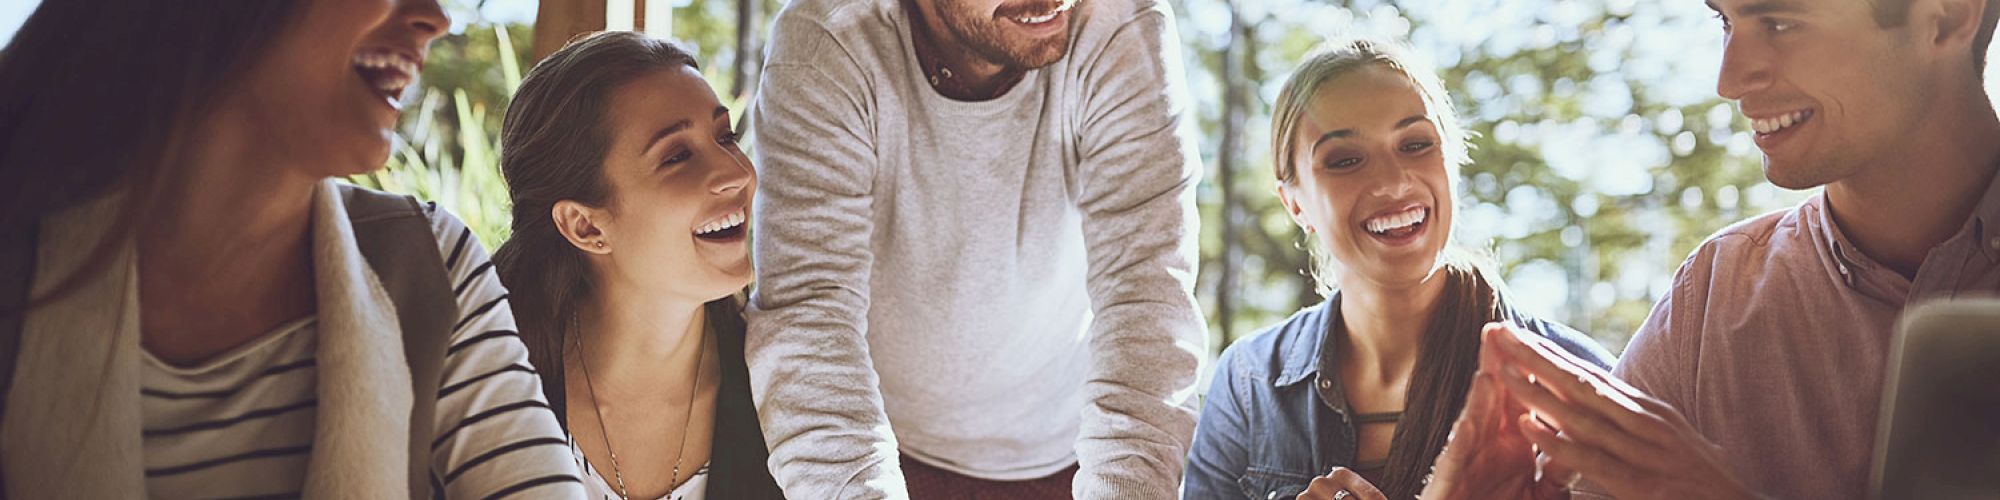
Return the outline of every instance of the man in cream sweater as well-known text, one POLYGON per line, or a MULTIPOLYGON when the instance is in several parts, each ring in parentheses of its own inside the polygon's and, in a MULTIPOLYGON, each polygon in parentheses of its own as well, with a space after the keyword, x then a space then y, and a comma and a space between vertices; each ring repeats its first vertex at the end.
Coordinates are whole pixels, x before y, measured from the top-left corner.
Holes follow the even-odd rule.
POLYGON ((862 498, 988 495, 1010 498, 1172 498, 1194 424, 1194 378, 1206 350, 1206 331, 1191 292, 1195 276, 1197 220, 1192 198, 1200 167, 1172 12, 1163 1, 795 0, 779 14, 753 118, 762 189, 755 205, 758 288, 752 299, 747 354, 774 475, 792 498, 862 498))

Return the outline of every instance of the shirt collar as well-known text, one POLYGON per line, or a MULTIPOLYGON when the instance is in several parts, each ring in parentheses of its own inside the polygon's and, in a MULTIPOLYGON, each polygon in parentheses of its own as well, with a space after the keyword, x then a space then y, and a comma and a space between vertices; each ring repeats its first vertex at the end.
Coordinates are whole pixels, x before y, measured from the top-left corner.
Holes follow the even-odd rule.
POLYGON ((1339 294, 1336 290, 1327 300, 1307 310, 1303 318, 1295 327, 1302 329, 1289 337, 1286 345, 1276 346, 1283 357, 1281 369, 1273 383, 1277 387, 1287 386, 1312 379, 1318 374, 1322 356, 1322 347, 1330 326, 1339 320, 1339 294))
MULTIPOLYGON (((1817 223, 1818 233, 1832 253, 1840 276, 1849 287, 1856 287, 1862 273, 1872 272, 1879 266, 1856 248, 1833 219, 1826 192, 1823 190, 1806 202, 1812 213, 1805 214, 1817 223)), ((2000 223, 2000 175, 1994 175, 1965 224, 1955 235, 1943 244, 1948 244, 1971 237, 1970 243, 1977 246, 1977 252, 1990 260, 2000 260, 2000 229, 1994 226, 2000 223)))
POLYGON ((1824 240, 1825 246, 1831 253, 1838 274, 1847 286, 1854 287, 1860 273, 1873 270, 1875 266, 1866 256, 1858 252, 1841 230, 1832 215, 1827 193, 1823 190, 1814 196, 1805 204, 1808 211, 1804 216, 1811 219, 1819 237, 1824 240))
POLYGON ((1984 255, 1990 259, 2000 258, 2000 229, 1995 228, 1995 224, 2000 224, 2000 174, 1996 174, 1989 184, 1985 192, 1967 222, 1967 227, 1960 232, 1970 231, 1978 239, 1974 240, 1984 255))

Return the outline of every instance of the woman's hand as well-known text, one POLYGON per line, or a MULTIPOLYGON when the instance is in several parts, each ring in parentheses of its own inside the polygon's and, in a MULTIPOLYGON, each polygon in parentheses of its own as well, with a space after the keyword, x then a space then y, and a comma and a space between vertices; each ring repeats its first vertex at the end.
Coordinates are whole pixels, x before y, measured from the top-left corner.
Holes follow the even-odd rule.
POLYGON ((1513 331, 1494 332, 1490 324, 1482 349, 1482 370, 1494 370, 1514 400, 1539 416, 1539 420, 1524 420, 1520 431, 1552 459, 1574 468, 1621 499, 1684 498, 1740 499, 1758 498, 1723 465, 1721 449, 1694 429, 1675 408, 1594 367, 1573 358, 1545 340, 1513 331), (1487 351, 1498 352, 1500 365, 1485 364, 1487 351))
POLYGON ((1533 418, 1525 407, 1511 397, 1496 371, 1500 364, 1490 346, 1493 334, 1506 335, 1505 327, 1489 323, 1483 333, 1488 340, 1481 350, 1481 369, 1475 376, 1464 407, 1420 497, 1425 500, 1454 499, 1566 499, 1575 474, 1559 467, 1545 469, 1537 476, 1538 465, 1555 465, 1538 462, 1537 451, 1521 430, 1533 418))
POLYGON ((1356 472, 1345 467, 1335 467, 1327 474, 1313 479, 1308 488, 1297 497, 1298 500, 1387 500, 1383 493, 1356 472))

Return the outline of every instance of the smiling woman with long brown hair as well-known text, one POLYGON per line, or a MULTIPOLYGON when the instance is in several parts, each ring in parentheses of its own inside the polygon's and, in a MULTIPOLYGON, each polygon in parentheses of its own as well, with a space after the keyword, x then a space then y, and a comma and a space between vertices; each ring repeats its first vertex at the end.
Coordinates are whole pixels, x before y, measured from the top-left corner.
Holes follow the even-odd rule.
POLYGON ((740 147, 728 114, 687 52, 668 41, 631 32, 603 32, 580 37, 538 64, 526 77, 508 109, 502 133, 502 168, 513 202, 513 237, 495 254, 499 273, 514 295, 531 359, 564 425, 592 498, 696 500, 783 498, 765 465, 767 449, 750 395, 739 294, 751 281, 748 208, 756 191, 756 175, 740 147))
POLYGON ((0 307, 0 373, 7 374, 2 449, 6 498, 216 498, 220 497, 461 498, 579 496, 578 477, 513 328, 504 290, 486 265, 484 251, 456 217, 411 198, 357 189, 334 180, 382 167, 391 147, 405 91, 419 74, 429 44, 451 23, 435 0, 127 1, 43 2, 0 57, 0 307))
POLYGON ((1274 103, 1272 132, 1277 191, 1291 217, 1307 232, 1326 302, 1302 310, 1283 322, 1231 346, 1219 358, 1189 458, 1184 493, 1186 498, 1410 498, 1422 489, 1476 378, 1482 326, 1492 321, 1512 322, 1555 341, 1580 358, 1606 367, 1611 357, 1591 339, 1563 325, 1530 316, 1510 306, 1505 289, 1480 258, 1452 244, 1458 170, 1468 161, 1464 136, 1437 76, 1396 43, 1359 38, 1326 45, 1295 69, 1274 103))

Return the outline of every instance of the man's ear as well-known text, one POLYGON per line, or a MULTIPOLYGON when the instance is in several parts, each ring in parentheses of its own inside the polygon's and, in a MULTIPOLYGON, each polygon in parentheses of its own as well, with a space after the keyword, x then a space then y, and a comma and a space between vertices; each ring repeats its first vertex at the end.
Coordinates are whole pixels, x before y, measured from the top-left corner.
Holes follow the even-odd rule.
POLYGON ((608 234, 602 223, 608 222, 608 214, 601 210, 586 206, 573 200, 562 200, 551 206, 551 217, 558 232, 573 246, 587 253, 603 255, 611 252, 608 234))
POLYGON ((1933 48, 1961 56, 1968 56, 1975 51, 1974 47, 1988 6, 1986 0, 1919 0, 1911 8, 1911 22, 1924 29, 1933 48))

